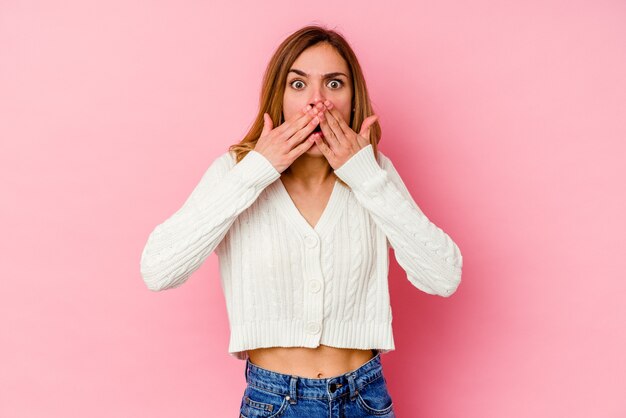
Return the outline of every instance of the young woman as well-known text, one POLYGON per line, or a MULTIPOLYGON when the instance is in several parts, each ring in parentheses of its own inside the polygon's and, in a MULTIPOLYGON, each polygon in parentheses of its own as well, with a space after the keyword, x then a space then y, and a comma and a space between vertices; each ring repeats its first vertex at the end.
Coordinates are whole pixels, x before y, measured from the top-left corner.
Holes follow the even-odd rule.
POLYGON ((214 249, 217 254, 231 332, 228 353, 246 362, 245 373, 247 384, 240 407, 240 417, 394 417, 393 403, 386 385, 380 355, 395 349, 388 286, 388 253, 390 246, 412 285, 427 293, 447 297, 456 291, 461 279, 462 256, 455 242, 421 212, 389 159, 377 149, 381 131, 371 105, 362 71, 353 50, 339 33, 316 26, 306 26, 286 38, 272 56, 264 76, 258 116, 245 138, 215 159, 182 207, 150 234, 141 258, 141 273, 148 288, 155 291, 181 286, 214 249))

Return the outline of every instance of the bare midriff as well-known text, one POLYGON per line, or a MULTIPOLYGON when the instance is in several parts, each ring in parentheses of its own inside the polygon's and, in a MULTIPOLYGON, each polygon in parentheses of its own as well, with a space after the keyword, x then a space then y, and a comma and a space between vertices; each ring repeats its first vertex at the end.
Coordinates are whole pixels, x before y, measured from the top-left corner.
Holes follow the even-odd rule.
POLYGON ((250 362, 262 368, 284 374, 295 375, 306 378, 323 379, 340 375, 358 368, 373 358, 377 354, 375 350, 350 349, 333 347, 321 345, 315 348, 299 347, 271 347, 248 350, 250 362))

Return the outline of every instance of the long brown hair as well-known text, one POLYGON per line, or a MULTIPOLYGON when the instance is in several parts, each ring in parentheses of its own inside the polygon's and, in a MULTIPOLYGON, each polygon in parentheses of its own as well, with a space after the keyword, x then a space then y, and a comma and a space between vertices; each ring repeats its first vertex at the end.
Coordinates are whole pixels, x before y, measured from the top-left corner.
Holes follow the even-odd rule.
MULTIPOLYGON (((263 116, 266 111, 271 118, 275 128, 283 122, 283 98, 288 72, 294 62, 305 49, 322 42, 328 43, 341 55, 348 65, 351 74, 353 97, 350 125, 351 129, 358 133, 365 118, 374 114, 361 68, 354 52, 342 35, 335 31, 314 25, 303 27, 286 38, 277 48, 268 64, 263 79, 257 116, 249 131, 241 141, 230 146, 228 150, 235 153, 237 163, 243 159, 248 152, 254 148, 263 128, 264 120, 263 116)), ((381 129, 377 120, 370 126, 370 140, 375 155, 378 160, 377 145, 381 137, 381 129)))

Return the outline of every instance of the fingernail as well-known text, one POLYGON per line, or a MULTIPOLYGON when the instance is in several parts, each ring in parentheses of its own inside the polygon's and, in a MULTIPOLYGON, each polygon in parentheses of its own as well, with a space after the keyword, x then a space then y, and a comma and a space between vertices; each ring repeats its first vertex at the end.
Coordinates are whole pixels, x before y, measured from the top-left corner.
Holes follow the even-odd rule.
POLYGON ((311 105, 307 105, 304 110, 306 112, 307 112, 312 109, 312 106, 311 105))

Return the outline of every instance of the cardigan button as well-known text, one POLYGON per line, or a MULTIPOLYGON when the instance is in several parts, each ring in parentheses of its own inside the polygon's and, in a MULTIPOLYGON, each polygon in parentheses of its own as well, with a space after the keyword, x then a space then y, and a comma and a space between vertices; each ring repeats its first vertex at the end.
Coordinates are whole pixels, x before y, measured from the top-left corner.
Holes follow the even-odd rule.
POLYGON ((309 283, 309 288, 312 293, 318 293, 321 288, 321 282, 318 280, 311 280, 309 283))
POLYGON ((306 327, 306 331, 311 334, 315 334, 319 333, 321 329, 321 325, 319 323, 315 322, 309 322, 306 327))
POLYGON ((305 238, 305 245, 310 248, 313 248, 317 246, 318 244, 318 240, 315 236, 311 235, 307 235, 305 238))

